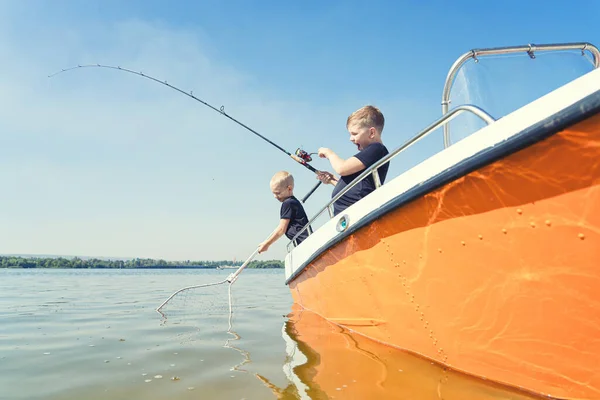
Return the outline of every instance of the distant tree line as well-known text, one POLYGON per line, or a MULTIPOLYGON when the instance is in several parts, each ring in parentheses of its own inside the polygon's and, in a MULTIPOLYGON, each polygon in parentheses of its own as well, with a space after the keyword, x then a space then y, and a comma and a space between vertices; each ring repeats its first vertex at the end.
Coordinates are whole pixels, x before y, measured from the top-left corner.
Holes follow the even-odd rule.
MULTIPOLYGON (((136 258, 129 260, 106 260, 93 258, 87 259, 82 259, 77 257, 71 258, 65 258, 61 257, 55 258, 21 257, 12 256, 0 256, 0 268, 208 268, 215 268, 223 266, 240 266, 244 263, 240 261, 235 262, 226 260, 218 261, 172 261, 136 258)), ((267 260, 265 261, 254 261, 250 262, 247 268, 284 268, 284 263, 279 260, 267 260)))

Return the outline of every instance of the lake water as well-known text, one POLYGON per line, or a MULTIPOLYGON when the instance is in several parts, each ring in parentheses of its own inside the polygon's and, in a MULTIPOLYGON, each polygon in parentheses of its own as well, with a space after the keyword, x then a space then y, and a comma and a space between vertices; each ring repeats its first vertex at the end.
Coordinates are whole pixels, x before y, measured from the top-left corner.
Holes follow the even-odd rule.
POLYGON ((155 309, 174 292, 185 286, 222 281, 234 270, 128 270, 0 269, 0 399, 55 400, 94 399, 329 399, 531 399, 536 397, 464 376, 406 353, 399 352, 350 333, 294 306, 282 270, 245 270, 231 287, 234 311, 229 319, 227 284, 189 290, 175 296, 159 313, 155 309))

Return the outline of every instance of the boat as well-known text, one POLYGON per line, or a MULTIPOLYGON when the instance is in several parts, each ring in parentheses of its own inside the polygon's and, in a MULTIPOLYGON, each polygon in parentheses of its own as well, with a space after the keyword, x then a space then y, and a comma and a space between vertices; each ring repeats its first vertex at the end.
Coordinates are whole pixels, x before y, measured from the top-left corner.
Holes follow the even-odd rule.
POLYGON ((600 398, 600 228, 600 51, 588 42, 474 49, 460 56, 449 70, 442 93, 442 116, 354 179, 347 190, 371 173, 376 179, 378 169, 439 128, 443 130, 444 148, 415 166, 376 185, 376 190, 335 216, 332 205, 345 191, 339 193, 314 215, 307 224, 313 227, 305 241, 289 240, 285 262, 285 281, 297 307, 345 330, 386 348, 410 353, 451 370, 500 385, 551 398, 572 399, 600 398), (467 61, 485 57, 525 53, 533 59, 537 53, 575 50, 591 55, 592 70, 503 115, 494 117, 477 104, 460 104, 450 108, 450 92, 458 72, 467 61), (448 123, 462 113, 481 119, 483 127, 452 144, 448 123), (326 221, 316 227, 318 217, 326 221))
POLYGON ((221 265, 216 267, 217 270, 226 269, 237 269, 240 267, 235 265, 236 263, 236 258, 234 257, 232 264, 233 265, 221 265))

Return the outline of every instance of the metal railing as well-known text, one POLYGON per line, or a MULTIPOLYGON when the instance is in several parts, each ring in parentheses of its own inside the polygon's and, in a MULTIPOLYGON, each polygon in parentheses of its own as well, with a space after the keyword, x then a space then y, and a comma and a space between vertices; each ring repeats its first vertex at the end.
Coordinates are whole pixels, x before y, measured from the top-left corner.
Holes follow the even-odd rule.
MULTIPOLYGON (((593 57, 591 61, 595 69, 600 66, 600 52, 596 46, 586 42, 580 43, 572 43, 554 44, 536 45, 532 44, 515 46, 478 49, 474 49, 464 54, 456 60, 450 69, 445 82, 442 97, 442 116, 448 112, 450 101, 450 94, 454 80, 459 70, 465 62, 472 58, 478 63, 477 57, 525 52, 528 54, 531 59, 535 59, 535 52, 550 51, 581 50, 582 57, 587 49, 593 57)), ((449 126, 445 124, 444 129, 444 149, 450 145, 449 126)))
MULTIPOLYGON (((295 240, 314 222, 323 212, 327 210, 330 217, 333 217, 333 204, 352 188, 370 174, 372 174, 375 181, 375 190, 382 186, 379 179, 378 168, 392 159, 427 135, 441 126, 446 126, 452 119, 465 112, 469 112, 480 118, 489 125, 496 120, 482 109, 473 105, 462 105, 453 109, 428 126, 392 152, 387 155, 365 170, 326 204, 290 241, 287 246, 287 251, 290 252, 292 247, 297 245, 295 240)), ((312 229, 309 229, 308 235, 312 235, 312 229)))

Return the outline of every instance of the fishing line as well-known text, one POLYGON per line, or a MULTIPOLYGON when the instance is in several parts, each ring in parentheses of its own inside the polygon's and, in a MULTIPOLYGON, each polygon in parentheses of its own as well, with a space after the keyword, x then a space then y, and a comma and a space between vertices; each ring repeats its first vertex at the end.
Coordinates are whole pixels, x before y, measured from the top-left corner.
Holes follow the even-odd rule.
MULTIPOLYGON (((170 84, 166 81, 162 81, 149 75, 118 66, 114 66, 97 64, 89 64, 85 65, 79 65, 62 70, 47 76, 50 78, 62 73, 76 69, 83 68, 104 68, 117 70, 126 72, 140 76, 166 86, 183 94, 197 101, 224 116, 253 133, 281 151, 314 173, 318 172, 315 168, 307 163, 313 160, 309 155, 317 153, 308 153, 302 149, 298 148, 294 154, 289 152, 248 126, 239 121, 226 113, 223 105, 218 109, 210 104, 200 99, 193 94, 193 91, 187 92, 177 87, 170 84)), ((315 186, 302 200, 303 204, 307 199, 317 188, 322 183, 319 181, 315 186)))

